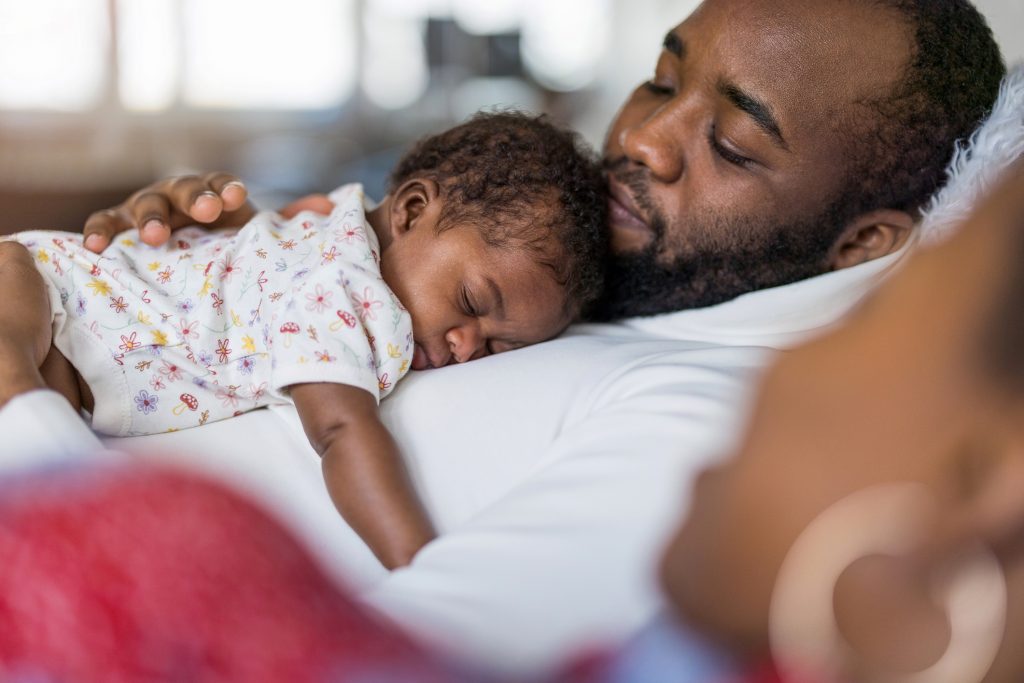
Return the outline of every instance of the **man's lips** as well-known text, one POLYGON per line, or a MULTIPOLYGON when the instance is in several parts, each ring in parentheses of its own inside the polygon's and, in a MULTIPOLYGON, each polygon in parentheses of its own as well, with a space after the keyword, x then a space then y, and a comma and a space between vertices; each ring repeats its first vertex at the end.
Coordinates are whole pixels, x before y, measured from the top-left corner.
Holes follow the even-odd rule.
POLYGON ((641 231, 647 234, 651 234, 652 230, 640 213, 629 190, 612 177, 608 181, 609 195, 609 216, 610 224, 616 228, 623 228, 636 231, 641 231))

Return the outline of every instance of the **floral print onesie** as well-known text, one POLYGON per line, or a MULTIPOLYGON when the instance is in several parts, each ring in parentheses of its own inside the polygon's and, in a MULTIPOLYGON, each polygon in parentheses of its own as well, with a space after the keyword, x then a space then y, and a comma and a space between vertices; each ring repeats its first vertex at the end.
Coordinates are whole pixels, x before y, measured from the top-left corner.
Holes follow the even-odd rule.
POLYGON ((167 246, 155 248, 139 243, 137 231, 129 231, 99 255, 85 250, 79 234, 37 231, 19 233, 12 238, 28 247, 48 286, 53 314, 54 343, 86 381, 95 399, 91 425, 99 432, 121 436, 147 434, 196 426, 270 404, 288 402, 287 386, 300 383, 335 382, 367 389, 379 402, 409 369, 413 350, 411 317, 381 277, 378 239, 366 220, 366 201, 360 184, 342 186, 330 195, 336 206, 328 217, 306 211, 287 221, 274 212, 262 212, 236 233, 219 233, 191 227, 176 232, 167 246))

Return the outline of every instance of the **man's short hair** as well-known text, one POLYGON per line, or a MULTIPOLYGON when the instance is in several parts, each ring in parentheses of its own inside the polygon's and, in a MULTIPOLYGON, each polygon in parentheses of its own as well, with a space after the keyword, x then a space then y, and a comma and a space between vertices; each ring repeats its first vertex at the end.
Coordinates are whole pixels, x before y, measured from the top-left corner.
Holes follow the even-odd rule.
POLYGON ((438 183, 444 204, 438 230, 445 230, 458 223, 473 223, 490 246, 532 250, 540 263, 550 267, 559 283, 565 287, 571 315, 587 314, 603 290, 608 247, 606 186, 598 159, 576 133, 554 125, 545 117, 512 111, 478 113, 463 124, 421 140, 399 161, 390 178, 391 192, 412 177, 427 177, 438 183))
POLYGON ((992 109, 1006 68, 987 21, 968 0, 861 0, 900 13, 913 32, 914 41, 907 69, 889 93, 858 102, 847 122, 847 138, 851 156, 845 189, 830 213, 837 231, 859 215, 878 208, 901 210, 917 217, 931 196, 946 182, 945 171, 957 142, 966 140, 992 109), (858 115, 865 106, 871 114, 866 120, 858 115))

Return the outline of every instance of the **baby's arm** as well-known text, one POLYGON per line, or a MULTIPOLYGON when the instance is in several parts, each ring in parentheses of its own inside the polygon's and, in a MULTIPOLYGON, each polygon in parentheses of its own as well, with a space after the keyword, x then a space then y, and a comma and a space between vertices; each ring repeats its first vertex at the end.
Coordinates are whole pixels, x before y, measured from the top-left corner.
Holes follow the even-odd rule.
POLYGON ((386 567, 391 569, 408 564, 416 553, 436 535, 425 511, 414 491, 394 440, 380 420, 375 400, 369 392, 353 386, 329 383, 294 384, 289 389, 308 438, 321 457, 324 476, 331 497, 337 509, 386 567))
POLYGON ((51 340, 50 303, 42 277, 35 268, 30 253, 21 244, 6 241, 0 243, 0 289, 4 296, 0 299, 0 407, 19 394, 46 387, 40 368, 50 349, 51 340))

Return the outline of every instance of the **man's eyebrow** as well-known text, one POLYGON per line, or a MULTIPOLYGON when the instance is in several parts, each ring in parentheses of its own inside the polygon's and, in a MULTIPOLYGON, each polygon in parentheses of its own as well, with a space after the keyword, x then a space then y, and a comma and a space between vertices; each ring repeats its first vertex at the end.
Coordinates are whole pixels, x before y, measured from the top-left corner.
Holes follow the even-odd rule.
POLYGON ((680 59, 684 58, 685 50, 685 45, 683 41, 678 35, 671 31, 666 34, 663 43, 663 48, 680 59))
POLYGON ((775 144, 784 150, 789 151, 789 148, 776 119, 769 105, 746 92, 736 85, 725 81, 720 81, 718 85, 718 92, 725 97, 737 108, 751 117, 758 126, 770 136, 775 144))
POLYGON ((504 303, 502 293, 497 284, 489 277, 484 277, 485 281, 491 291, 492 296, 494 300, 494 307, 496 315, 499 319, 505 319, 505 314, 504 303))

